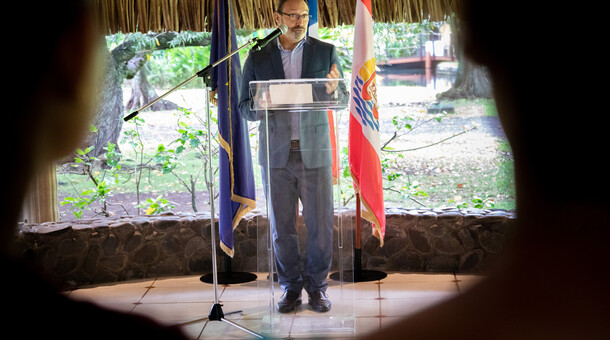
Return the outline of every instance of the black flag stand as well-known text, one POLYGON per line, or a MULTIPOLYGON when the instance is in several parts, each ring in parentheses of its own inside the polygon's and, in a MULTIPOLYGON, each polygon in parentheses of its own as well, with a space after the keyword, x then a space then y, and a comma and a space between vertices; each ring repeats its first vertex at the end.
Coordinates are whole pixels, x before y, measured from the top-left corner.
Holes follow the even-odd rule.
MULTIPOLYGON (((247 272, 233 272, 231 262, 232 260, 230 256, 224 253, 224 264, 225 272, 218 272, 218 284, 234 284, 250 282, 256 280, 257 278, 256 274, 251 273, 247 272)), ((200 277, 200 281, 207 283, 213 283, 213 274, 206 274, 200 277)))
MULTIPOLYGON (((357 192, 356 197, 356 226, 354 238, 355 238, 354 247, 353 271, 345 271, 343 274, 343 280, 350 282, 364 282, 380 280, 388 276, 385 272, 373 270, 362 270, 361 251, 361 207, 360 196, 357 192)), ((330 275, 330 278, 334 280, 341 280, 341 272, 335 272, 330 275)))
MULTIPOLYGON (((142 111, 149 107, 172 92, 198 77, 202 77, 206 86, 206 108, 208 132, 208 162, 210 178, 208 180, 208 187, 210 194, 210 206, 212 265, 212 279, 214 295, 214 303, 207 318, 204 318, 190 321, 183 324, 190 324, 202 321, 207 319, 211 321, 221 321, 240 329, 258 338, 263 338, 263 336, 237 324, 229 320, 225 319, 225 315, 222 310, 222 306, 219 302, 218 295, 218 280, 216 250, 216 227, 214 205, 214 190, 211 154, 211 133, 210 129, 211 119, 210 109, 211 75, 211 70, 241 50, 259 41, 259 38, 254 38, 234 51, 231 52, 211 65, 208 66, 189 78, 147 104, 125 117, 123 121, 128 121, 136 116, 142 111)), ((240 311, 230 313, 239 313, 240 311)))

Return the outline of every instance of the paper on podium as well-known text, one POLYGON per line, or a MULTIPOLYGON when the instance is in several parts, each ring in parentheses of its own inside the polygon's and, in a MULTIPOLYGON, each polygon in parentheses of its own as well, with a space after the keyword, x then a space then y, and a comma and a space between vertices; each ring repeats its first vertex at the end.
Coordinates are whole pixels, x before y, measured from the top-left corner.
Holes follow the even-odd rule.
POLYGON ((293 111, 314 110, 324 110, 329 109, 338 110, 342 110, 346 108, 350 99, 344 79, 313 78, 309 79, 279 79, 263 81, 251 81, 249 84, 250 95, 252 99, 251 110, 293 111), (339 82, 338 90, 331 94, 327 94, 326 89, 326 85, 330 82, 339 82))
POLYGON ((313 103, 312 86, 310 83, 300 83, 298 84, 287 84, 269 85, 270 100, 274 105, 308 104, 313 103))

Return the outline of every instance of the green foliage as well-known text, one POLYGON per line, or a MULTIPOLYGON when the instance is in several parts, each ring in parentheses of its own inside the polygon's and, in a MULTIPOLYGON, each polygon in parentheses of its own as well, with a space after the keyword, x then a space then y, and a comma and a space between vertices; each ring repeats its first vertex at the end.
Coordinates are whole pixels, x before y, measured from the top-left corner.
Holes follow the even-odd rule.
POLYGON ((160 164, 163 174, 170 174, 177 168, 182 164, 179 160, 176 149, 168 149, 162 144, 158 144, 157 151, 154 157, 155 163, 160 164))
MULTIPOLYGON (((123 137, 119 142, 126 150, 130 150, 131 157, 127 157, 119 152, 118 146, 110 143, 104 148, 105 152, 99 159, 90 155, 93 147, 76 150, 72 167, 79 176, 84 176, 90 180, 78 187, 70 176, 64 175, 65 179, 72 184, 72 195, 67 195, 61 203, 62 206, 68 205, 76 218, 81 218, 86 210, 91 210, 95 213, 109 216, 108 201, 113 190, 124 190, 128 186, 135 188, 137 200, 133 206, 139 209, 144 209, 146 214, 156 214, 172 210, 175 206, 161 195, 154 198, 140 199, 141 187, 145 179, 143 174, 148 170, 149 176, 147 180, 151 184, 150 174, 153 168, 159 168, 162 176, 170 174, 176 178, 181 186, 192 194, 192 209, 197 212, 196 198, 200 176, 208 173, 207 126, 198 116, 186 109, 180 109, 174 114, 177 118, 175 130, 178 137, 168 145, 159 144, 152 154, 148 152, 140 130, 146 122, 139 116, 127 122, 123 129, 123 137), (194 160, 204 164, 194 167, 186 164, 194 160), (101 204, 101 208, 92 208, 97 203, 101 204), (105 159, 105 165, 101 167, 102 159, 105 159)), ((217 148, 212 148, 214 165, 217 169, 217 148)), ((218 124, 214 118, 211 123, 218 124)))
MULTIPOLYGON (((183 81, 209 65, 210 46, 188 46, 189 42, 199 40, 208 33, 190 32, 186 31, 179 33, 167 44, 173 48, 159 50, 155 48, 159 44, 154 35, 137 33, 126 34, 116 34, 106 38, 109 51, 123 43, 128 42, 135 44, 140 51, 148 53, 148 61, 145 66, 148 72, 148 80, 153 87, 162 88, 167 88, 183 81)), ((375 49, 378 62, 384 60, 388 57, 395 57, 411 55, 417 51, 423 39, 442 24, 426 21, 422 23, 374 23, 373 27, 375 36, 375 49)), ((337 47, 337 51, 340 58, 344 73, 350 73, 352 62, 354 25, 343 25, 332 28, 319 28, 320 39, 331 42, 337 47)), ((233 49, 242 46, 254 37, 262 38, 271 31, 270 29, 250 30, 237 30, 237 45, 233 49)), ((250 50, 246 48, 240 51, 239 55, 242 66, 250 50)), ((201 86, 198 80, 185 85, 186 88, 196 88, 201 86)))
POLYGON ((137 206, 140 206, 140 193, 143 170, 152 160, 152 159, 145 160, 145 146, 140 132, 141 126, 146 123, 142 117, 135 117, 126 123, 128 127, 124 129, 123 134, 124 132, 123 142, 131 147, 134 154, 134 159, 133 172, 135 183, 137 206))
POLYGON ((80 169, 85 176, 90 179, 90 187, 80 192, 76 191, 76 196, 68 196, 59 204, 63 205, 69 205, 75 217, 81 218, 85 210, 91 206, 94 202, 101 201, 101 209, 96 212, 105 216, 109 216, 107 209, 107 200, 111 191, 111 184, 119 184, 119 178, 118 171, 122 168, 118 163, 119 155, 114 144, 110 143, 105 147, 107 158, 106 164, 109 167, 103 171, 98 170, 93 164, 101 160, 89 154, 93 151, 93 146, 88 147, 84 150, 76 148, 73 167, 80 169))
MULTIPOLYGON (((201 175, 205 175, 206 187, 210 186, 208 173, 209 169, 207 121, 205 122, 189 110, 185 109, 180 109, 173 114, 177 117, 176 127, 179 137, 166 146, 162 144, 158 145, 156 153, 153 158, 156 163, 161 165, 163 174, 172 174, 177 179, 184 189, 191 194, 191 204, 193 211, 197 211, 196 199, 197 193, 197 188, 201 175), (184 159, 190 156, 190 154, 194 154, 203 164, 195 169, 188 169, 188 171, 179 172, 178 169, 184 167, 184 159)), ((217 163, 217 148, 212 148, 212 162, 217 163)), ((217 127, 217 120, 212 117, 211 122, 217 127)), ((213 164, 213 167, 217 169, 217 165, 213 164)))
POLYGON ((352 66, 353 46, 353 34, 354 30, 353 26, 347 26, 343 25, 335 28, 319 28, 319 36, 321 40, 331 42, 336 46, 338 56, 341 60, 341 65, 343 69, 344 73, 350 72, 352 66))
MULTIPOLYGON (((426 21, 420 23, 373 23, 374 38, 376 61, 383 61, 390 57, 401 57, 414 55, 418 50, 423 40, 437 28, 442 24, 426 21)), ((320 28, 319 33, 320 39, 331 42, 337 47, 338 56, 342 59, 343 72, 351 70, 353 53, 354 31, 354 25, 342 25, 332 28, 320 28)))
MULTIPOLYGON (((148 80, 153 87, 162 88, 168 88, 187 79, 195 74, 209 64, 210 46, 201 47, 199 46, 188 46, 184 47, 177 47, 170 49, 155 51, 149 54, 149 59, 146 65, 148 76, 148 80)), ((194 81, 185 85, 185 88, 196 88, 201 87, 200 81, 194 81)))
POLYGON ((154 199, 149 198, 145 200, 145 203, 138 206, 138 208, 144 208, 146 215, 152 215, 159 214, 170 211, 176 207, 167 200, 160 195, 154 199))
POLYGON ((71 205, 71 209, 75 217, 80 219, 83 214, 85 209, 93 202, 90 197, 86 197, 90 194, 90 191, 80 193, 77 197, 66 197, 60 204, 61 206, 69 204, 71 205))
POLYGON ((428 35, 440 24, 427 21, 420 23, 374 23, 374 29, 376 55, 380 61, 386 58, 391 58, 413 56, 418 52, 422 42, 428 39, 428 35))

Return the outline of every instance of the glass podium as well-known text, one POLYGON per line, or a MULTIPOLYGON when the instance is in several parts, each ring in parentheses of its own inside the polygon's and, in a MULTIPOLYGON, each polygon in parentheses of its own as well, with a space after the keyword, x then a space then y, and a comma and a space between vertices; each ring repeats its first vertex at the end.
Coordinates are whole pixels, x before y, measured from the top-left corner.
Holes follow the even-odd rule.
POLYGON ((341 147, 346 146, 347 132, 349 94, 344 79, 300 79, 286 80, 254 81, 250 83, 250 110, 248 118, 253 150, 254 173, 259 173, 261 178, 257 182, 257 205, 262 213, 257 222, 257 271, 260 277, 256 282, 261 307, 256 309, 257 332, 268 337, 331 336, 352 336, 355 328, 355 306, 352 281, 343 279, 343 273, 353 270, 353 237, 350 219, 346 219, 344 226, 340 187, 342 171, 341 166, 341 147), (301 292, 302 304, 293 311, 286 313, 280 312, 277 307, 285 288, 294 289, 301 292), (309 303, 309 292, 324 289, 333 306, 327 311, 316 311, 309 303))

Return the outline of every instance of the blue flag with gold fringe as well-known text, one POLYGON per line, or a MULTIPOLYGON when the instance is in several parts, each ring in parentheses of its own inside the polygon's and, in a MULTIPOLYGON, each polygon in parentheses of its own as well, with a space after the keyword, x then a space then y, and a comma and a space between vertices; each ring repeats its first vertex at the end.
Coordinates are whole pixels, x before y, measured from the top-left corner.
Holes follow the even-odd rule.
MULTIPOLYGON (((255 189, 248 130, 246 121, 242 118, 238 110, 239 84, 241 73, 241 66, 238 53, 220 64, 212 70, 212 91, 216 91, 218 124, 220 146, 219 155, 219 223, 220 246, 227 255, 233 257, 234 253, 233 231, 241 219, 246 213, 255 208, 255 189)), ((214 10, 210 59, 210 65, 221 59, 237 48, 237 43, 230 1, 226 0, 216 0, 214 10)))

